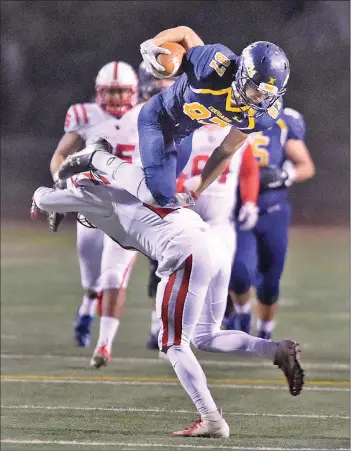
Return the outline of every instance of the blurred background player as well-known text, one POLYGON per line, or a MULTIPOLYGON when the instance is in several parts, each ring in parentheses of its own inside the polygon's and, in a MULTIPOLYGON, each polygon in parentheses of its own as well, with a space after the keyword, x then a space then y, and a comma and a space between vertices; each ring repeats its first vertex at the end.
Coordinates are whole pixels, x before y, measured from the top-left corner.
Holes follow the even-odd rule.
MULTIPOLYGON (((51 159, 50 168, 54 181, 57 181, 57 172, 60 165, 69 154, 80 150, 100 136, 107 138, 113 147, 113 153, 128 161, 138 161, 138 156, 135 151, 134 142, 122 141, 118 138, 122 134, 124 139, 129 133, 123 133, 123 125, 121 121, 125 113, 135 106, 138 100, 138 77, 132 66, 122 61, 114 61, 102 66, 95 80, 96 98, 95 102, 72 105, 68 110, 64 126, 65 134, 61 139, 51 159)), ((81 283, 84 290, 83 298, 77 313, 74 332, 74 337, 78 346, 87 347, 90 342, 90 331, 96 308, 100 274, 103 269, 101 265, 104 242, 111 240, 100 229, 88 228, 77 221, 77 248, 81 277, 81 283)), ((125 297, 124 281, 125 284, 130 274, 126 273, 119 291, 120 297, 125 297)), ((109 324, 109 328, 118 329, 118 320, 109 324)), ((119 246, 113 243, 117 253, 119 246)))
MULTIPOLYGON (((100 331, 96 346, 90 363, 92 367, 98 368, 109 363, 111 357, 113 342, 115 338, 125 303, 125 292, 128 283, 130 272, 136 257, 135 252, 120 248, 117 256, 116 253, 116 245, 109 237, 105 236, 105 241, 102 258, 102 271, 100 284, 102 292, 101 298, 102 298, 100 314, 100 331), (112 287, 115 282, 123 283, 123 290, 122 294, 112 287), (114 275, 118 277, 118 280, 114 280, 114 275), (116 266, 120 267, 116 272, 116 266)), ((126 160, 134 163, 141 164, 135 157, 138 153, 138 132, 137 121, 140 110, 146 101, 154 95, 166 89, 174 83, 175 78, 169 78, 161 80, 157 79, 146 71, 145 63, 143 61, 138 68, 139 90, 140 103, 126 113, 121 121, 120 131, 118 135, 119 144, 128 142, 133 144, 134 148, 133 160, 126 160)), ((151 327, 153 331, 156 326, 158 332, 160 328, 160 320, 156 317, 155 307, 154 305, 152 310, 151 327)))
POLYGON ((305 143, 306 128, 304 119, 299 112, 290 108, 285 108, 281 117, 273 127, 263 132, 255 134, 248 139, 253 153, 260 165, 260 193, 258 198, 259 218, 255 227, 251 230, 237 230, 237 250, 230 280, 230 295, 234 304, 234 311, 225 318, 224 322, 227 328, 251 332, 251 304, 252 286, 256 288, 257 306, 257 336, 270 339, 275 325, 275 317, 278 309, 279 287, 285 261, 288 243, 288 231, 291 215, 291 208, 288 198, 288 189, 292 184, 305 181, 313 177, 315 173, 314 164, 305 143))
MULTIPOLYGON (((245 230, 251 229, 256 223, 258 216, 258 209, 256 205, 259 186, 259 174, 258 165, 252 153, 250 146, 244 145, 240 151, 234 156, 223 172, 202 194, 191 209, 198 213, 202 219, 212 227, 214 231, 224 243, 227 253, 225 257, 232 266, 236 248, 236 236, 233 213, 236 205, 236 196, 238 183, 242 194, 242 201, 239 216, 241 222, 240 226, 245 230)), ((189 137, 185 138, 182 144, 182 151, 191 153, 189 160, 177 181, 177 192, 186 191, 190 192, 198 185, 201 172, 213 152, 220 144, 229 132, 230 127, 223 128, 215 125, 206 125, 197 130, 189 137)), ((149 288, 149 296, 155 299, 158 279, 155 273, 158 263, 153 261, 150 267, 149 288)), ((158 349, 158 336, 159 328, 153 328, 150 333, 147 348, 158 349)))

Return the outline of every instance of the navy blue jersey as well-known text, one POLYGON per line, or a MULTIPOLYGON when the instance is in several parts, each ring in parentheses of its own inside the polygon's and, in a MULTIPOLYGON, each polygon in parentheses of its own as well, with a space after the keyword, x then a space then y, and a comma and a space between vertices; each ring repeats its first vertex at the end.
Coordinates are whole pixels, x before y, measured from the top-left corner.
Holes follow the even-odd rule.
MULTIPOLYGON (((272 166, 281 167, 286 159, 285 146, 288 140, 293 139, 305 141, 306 128, 304 119, 300 113, 290 108, 284 108, 282 115, 275 125, 269 129, 254 135, 250 138, 250 142, 252 150, 261 167, 268 166, 272 166)), ((261 211, 287 200, 287 187, 283 187, 276 189, 268 189, 260 193, 258 199, 258 205, 261 211)))
POLYGON ((167 113, 179 127, 179 129, 187 134, 205 124, 216 124, 223 127, 230 125, 247 134, 267 129, 276 123, 282 113, 282 99, 280 98, 262 116, 258 117, 254 109, 247 106, 239 107, 232 103, 232 85, 238 66, 239 57, 223 44, 211 44, 213 45, 198 46, 191 48, 184 57, 182 67, 184 72, 170 88, 159 94, 163 106, 167 113))

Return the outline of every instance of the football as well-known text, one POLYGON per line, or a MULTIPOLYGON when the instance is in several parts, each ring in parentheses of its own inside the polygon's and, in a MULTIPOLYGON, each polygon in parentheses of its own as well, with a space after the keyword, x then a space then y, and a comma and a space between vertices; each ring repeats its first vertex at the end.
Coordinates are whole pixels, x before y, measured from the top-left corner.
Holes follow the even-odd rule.
POLYGON ((163 75, 169 76, 173 76, 180 75, 179 69, 182 63, 183 56, 186 52, 184 47, 178 43, 169 42, 164 44, 160 46, 167 49, 172 53, 168 54, 169 55, 163 54, 159 54, 157 57, 157 61, 165 68, 165 72, 162 72, 163 75))

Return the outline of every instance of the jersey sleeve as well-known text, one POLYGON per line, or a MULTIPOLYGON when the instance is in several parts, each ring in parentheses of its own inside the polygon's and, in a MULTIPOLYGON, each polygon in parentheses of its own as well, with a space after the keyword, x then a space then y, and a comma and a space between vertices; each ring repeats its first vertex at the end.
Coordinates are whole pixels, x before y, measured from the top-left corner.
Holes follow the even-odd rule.
POLYGON ((213 87, 219 82, 232 76, 232 72, 236 69, 236 62, 238 57, 228 48, 221 44, 210 44, 212 45, 196 46, 188 51, 183 60, 183 64, 182 68, 187 75, 191 86, 197 88, 213 87))
POLYGON ((287 139, 291 139, 300 140, 304 141, 306 134, 306 125, 303 116, 297 111, 293 109, 289 108, 285 108, 283 118, 288 128, 288 134, 287 139))
POLYGON ((66 114, 64 126, 64 130, 66 133, 73 132, 77 133, 83 137, 84 134, 83 129, 89 124, 89 120, 88 116, 87 107, 85 104, 74 104, 76 105, 71 105, 66 114))
POLYGON ((239 183, 242 203, 251 202, 256 204, 259 192, 259 167, 257 162, 253 154, 251 147, 249 143, 247 143, 243 152, 239 175, 239 183))

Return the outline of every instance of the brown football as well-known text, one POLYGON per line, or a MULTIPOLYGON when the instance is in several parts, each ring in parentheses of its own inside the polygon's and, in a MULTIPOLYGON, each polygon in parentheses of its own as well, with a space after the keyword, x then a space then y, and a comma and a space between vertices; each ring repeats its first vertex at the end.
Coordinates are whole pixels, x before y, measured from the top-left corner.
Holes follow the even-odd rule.
POLYGON ((164 75, 173 75, 171 76, 181 75, 179 69, 182 63, 183 57, 185 55, 186 51, 184 47, 178 43, 168 42, 161 45, 161 47, 168 49, 171 53, 167 55, 165 54, 159 54, 157 57, 157 61, 165 68, 165 72, 160 72, 164 75))

